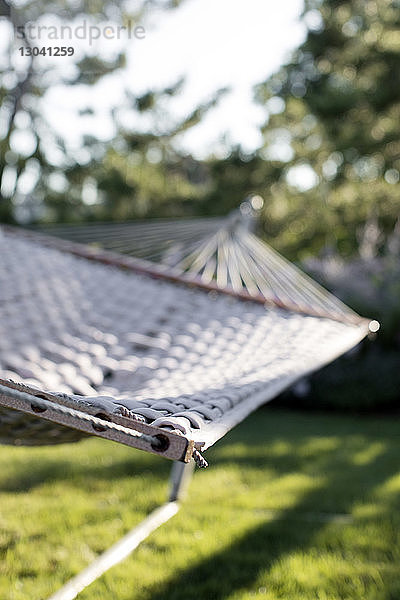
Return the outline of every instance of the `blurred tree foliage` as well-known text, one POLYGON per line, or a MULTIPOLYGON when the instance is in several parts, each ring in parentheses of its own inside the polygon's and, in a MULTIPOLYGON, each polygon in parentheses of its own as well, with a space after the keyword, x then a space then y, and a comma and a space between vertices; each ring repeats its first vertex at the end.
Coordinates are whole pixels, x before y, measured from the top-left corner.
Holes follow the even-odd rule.
MULTIPOLYGON (((135 98, 131 97, 127 99, 141 115, 148 116, 151 121, 151 131, 139 132, 125 127, 121 125, 113 142, 105 148, 100 162, 97 151, 93 152, 94 160, 84 167, 78 166, 68 171, 68 178, 78 197, 81 192, 82 183, 90 176, 97 190, 97 202, 91 211, 91 218, 103 220, 122 220, 155 217, 179 217, 197 214, 204 214, 203 204, 210 191, 210 179, 207 166, 189 155, 183 155, 174 148, 174 141, 181 134, 198 123, 206 112, 214 106, 226 90, 218 90, 210 100, 198 106, 190 113, 183 118, 174 122, 169 114, 168 105, 179 92, 184 82, 180 81, 175 85, 165 90, 148 92, 143 96, 135 98)), ((94 146, 99 146, 98 141, 92 140, 94 146)))
MULTIPOLYGON (((218 98, 219 94, 175 124, 168 114, 168 105, 185 84, 182 80, 165 89, 149 91, 139 97, 134 96, 128 84, 109 114, 117 131, 113 142, 107 145, 100 141, 94 128, 92 134, 83 138, 82 148, 78 153, 71 150, 50 125, 43 102, 47 92, 56 86, 77 87, 94 86, 110 75, 120 72, 122 80, 127 58, 124 51, 106 52, 104 43, 101 47, 81 47, 77 50, 74 63, 62 71, 55 60, 43 61, 41 56, 20 56, 17 46, 22 46, 28 51, 38 43, 29 37, 29 25, 75 26, 85 20, 87 27, 93 26, 138 24, 154 9, 172 10, 181 3, 176 0, 145 0, 137 3, 134 16, 129 10, 130 2, 70 0, 8 2, 1 0, 0 13, 5 38, 1 53, 0 94, 0 221, 34 222, 39 220, 60 221, 76 221, 94 219, 124 219, 156 214, 180 214, 203 193, 203 185, 198 189, 192 182, 199 168, 190 157, 184 161, 171 149, 171 138, 197 123, 218 98), (137 129, 127 128, 124 123, 134 120, 131 115, 136 115, 137 129), (146 128, 142 123, 150 116, 151 126, 146 128)), ((80 106, 79 116, 90 116, 95 112, 91 106, 80 106)))
MULTIPOLYGON (((78 56, 75 71, 62 74, 49 67, 39 69, 37 60, 14 64, 12 59, 0 77, 1 110, 7 124, 0 133, 0 176, 3 191, 0 219, 61 220, 113 220, 160 216, 226 214, 250 192, 261 193, 266 200, 263 215, 263 234, 290 258, 305 258, 327 248, 344 256, 360 251, 363 256, 385 253, 394 231, 400 231, 398 186, 400 169, 400 6, 399 0, 305 0, 303 19, 309 29, 304 43, 296 50, 288 63, 254 91, 267 116, 263 131, 264 146, 250 156, 233 147, 228 157, 199 161, 179 151, 179 135, 199 122, 221 97, 223 90, 180 120, 171 119, 172 106, 184 85, 183 80, 165 89, 151 90, 136 98, 127 86, 112 114, 116 133, 109 145, 99 141, 95 133, 84 138, 85 160, 74 154, 54 135, 41 108, 41 100, 48 89, 56 84, 95 86, 100 80, 124 68, 124 53, 113 56, 87 54, 78 56), (25 155, 14 149, 13 138, 20 130, 28 129, 34 138, 34 151, 25 155), (27 190, 25 173, 37 179, 33 189, 27 190)), ((97 24, 107 19, 124 23, 129 15, 124 2, 85 2, 81 0, 19 1, 19 22, 36 21, 44 11, 70 22, 84 12, 97 24)), ((179 1, 142 0, 136 20, 156 6, 172 11, 179 1)), ((82 114, 92 109, 82 107, 82 114)))
MULTIPOLYGON (((29 35, 32 31, 31 25, 40 25, 43 15, 50 15, 54 26, 73 24, 75 19, 85 16, 92 24, 110 19, 120 19, 122 23, 125 16, 123 5, 119 8, 111 2, 94 2, 59 0, 14 2, 2 0, 2 32, 4 37, 1 58, 0 91, 1 114, 0 150, 0 218, 7 221, 16 218, 31 220, 41 216, 51 174, 60 171, 75 162, 74 156, 69 155, 63 140, 57 137, 48 122, 41 105, 41 100, 49 88, 58 84, 73 86, 79 84, 92 84, 123 65, 124 58, 121 53, 102 61, 92 53, 79 53, 74 68, 61 73, 55 60, 43 63, 42 57, 26 56, 22 58, 17 47, 24 47, 26 52, 32 53, 32 47, 37 44, 29 35)), ((35 40, 39 35, 34 31, 35 40)))
POLYGON ((326 245, 338 250, 343 256, 353 253, 369 234, 371 221, 376 227, 375 251, 381 252, 395 227, 400 211, 398 188, 400 164, 400 3, 396 0, 306 0, 303 17, 308 27, 307 39, 294 54, 290 62, 257 89, 257 99, 269 109, 270 117, 264 128, 265 145, 260 154, 281 173, 279 178, 268 176, 265 192, 267 199, 265 218, 278 231, 280 247, 290 253, 302 251, 298 240, 303 239, 308 252, 314 253, 326 245))

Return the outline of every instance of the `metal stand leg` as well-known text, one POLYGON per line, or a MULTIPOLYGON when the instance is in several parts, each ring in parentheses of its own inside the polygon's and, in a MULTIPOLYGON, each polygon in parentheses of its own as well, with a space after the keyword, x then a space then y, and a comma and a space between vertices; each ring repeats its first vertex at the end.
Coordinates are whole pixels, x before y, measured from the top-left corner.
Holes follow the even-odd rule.
POLYGON ((155 510, 143 521, 120 540, 96 559, 96 560, 49 598, 49 600, 73 600, 79 593, 113 566, 117 564, 130 555, 132 551, 154 531, 177 513, 180 507, 179 502, 183 498, 194 469, 194 462, 186 463, 174 462, 171 472, 170 481, 170 494, 167 502, 155 510))
POLYGON ((174 462, 172 466, 170 478, 170 491, 169 502, 182 501, 184 498, 193 473, 195 464, 193 460, 188 463, 174 462))

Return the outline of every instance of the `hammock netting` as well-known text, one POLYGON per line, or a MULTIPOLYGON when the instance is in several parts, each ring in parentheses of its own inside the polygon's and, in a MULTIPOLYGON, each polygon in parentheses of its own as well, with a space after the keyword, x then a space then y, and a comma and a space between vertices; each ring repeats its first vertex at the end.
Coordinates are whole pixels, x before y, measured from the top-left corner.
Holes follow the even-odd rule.
MULTIPOLYGON (((112 421, 122 415, 144 426, 174 433, 206 449, 252 411, 307 374, 319 368, 354 346, 368 333, 368 321, 361 318, 253 235, 246 226, 232 218, 222 223, 211 221, 212 229, 207 236, 184 238, 167 249, 160 245, 156 252, 161 265, 13 228, 0 228, 0 383, 45 398, 48 391, 53 393, 70 407, 76 406, 112 421)), ((0 441, 9 444, 47 444, 73 441, 82 437, 83 433, 3 406, 0 411, 0 441)), ((131 239, 127 233, 118 250, 131 239)), ((0 399, 7 396, 3 386, 0 399)))
POLYGON ((168 257, 174 258, 177 253, 187 253, 195 246, 217 232, 226 225, 226 218, 208 217, 175 220, 167 219, 157 219, 129 222, 77 224, 73 225, 61 224, 41 226, 39 230, 46 234, 75 242, 87 244, 100 248, 152 261, 157 263, 168 262, 168 257))

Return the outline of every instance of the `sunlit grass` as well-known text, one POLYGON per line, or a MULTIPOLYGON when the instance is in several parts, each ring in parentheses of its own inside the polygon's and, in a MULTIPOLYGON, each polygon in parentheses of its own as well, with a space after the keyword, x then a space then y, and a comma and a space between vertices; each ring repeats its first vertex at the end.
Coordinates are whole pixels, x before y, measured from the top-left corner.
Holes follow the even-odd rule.
MULTIPOLYGON (((253 598, 304 600, 316 599, 397 600, 400 596, 400 481, 399 477, 400 435, 394 418, 358 418, 273 411, 267 408, 256 413, 207 453, 210 469, 196 472, 181 512, 140 546, 133 556, 114 568, 79 596, 83 600, 181 600, 188 598, 211 600, 241 600, 253 598)), ((170 462, 95 438, 73 445, 38 449, 1 447, 0 458, 0 600, 43 600, 136 524, 166 497, 170 462)))

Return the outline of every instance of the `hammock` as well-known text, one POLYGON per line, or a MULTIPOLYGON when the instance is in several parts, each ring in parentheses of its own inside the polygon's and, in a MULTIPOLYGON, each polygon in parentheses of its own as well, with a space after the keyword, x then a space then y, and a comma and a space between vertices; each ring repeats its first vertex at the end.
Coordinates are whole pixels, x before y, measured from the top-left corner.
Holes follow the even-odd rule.
POLYGON ((1 264, 0 277, 1 334, 0 339, 1 399, 0 442, 17 444, 56 443, 77 440, 83 432, 116 439, 174 459, 188 461, 194 448, 208 448, 248 414, 299 379, 350 349, 368 333, 369 324, 249 232, 248 223, 235 215, 206 240, 196 241, 189 253, 176 252, 173 265, 168 253, 168 267, 21 230, 4 227, 0 239, 1 264), (134 430, 155 438, 152 443, 134 434, 134 430), (47 419, 70 428, 49 425, 47 419))
POLYGON ((168 244, 159 242, 155 251, 158 263, 131 256, 136 243, 130 225, 110 226, 108 239, 103 225, 74 228, 54 228, 51 235, 3 226, 0 231, 0 439, 5 444, 48 444, 70 442, 89 434, 104 437, 183 463, 174 473, 171 500, 52 599, 72 598, 105 570, 123 558, 155 528, 174 514, 186 470, 182 466, 193 458, 200 467, 207 464, 201 453, 249 414, 302 377, 328 363, 357 344, 378 324, 362 318, 259 240, 251 231, 251 215, 247 209, 223 221, 208 220, 204 229, 194 223, 181 224, 181 237, 172 239, 168 223, 147 225, 149 239, 162 239, 161 230, 166 227, 168 244), (74 231, 96 245, 89 246, 59 238, 74 238, 74 231), (124 255, 99 247, 101 239, 104 246, 129 253, 124 255))

